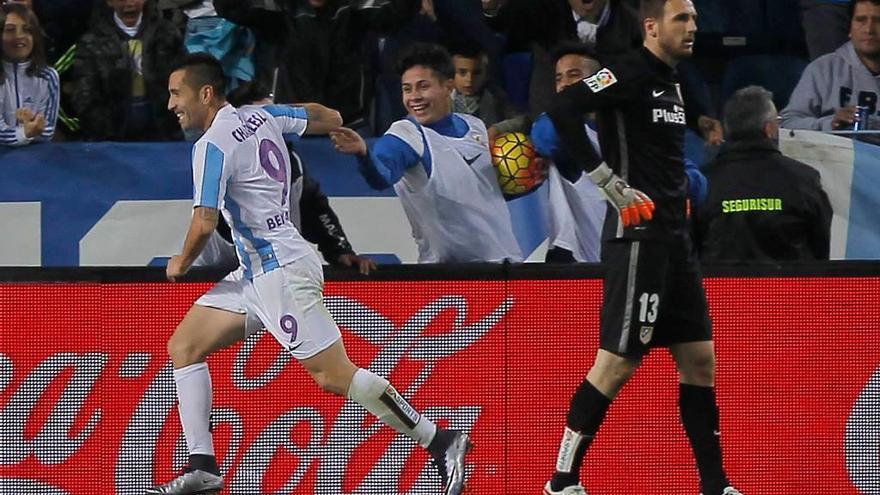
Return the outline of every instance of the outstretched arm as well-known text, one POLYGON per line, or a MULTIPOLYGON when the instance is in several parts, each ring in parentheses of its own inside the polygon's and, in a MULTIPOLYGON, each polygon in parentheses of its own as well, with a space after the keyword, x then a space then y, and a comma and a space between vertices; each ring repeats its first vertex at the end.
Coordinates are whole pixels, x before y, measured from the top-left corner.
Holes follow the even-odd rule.
POLYGON ((405 142, 396 136, 387 134, 374 142, 371 150, 366 143, 355 131, 342 127, 330 133, 331 138, 337 151, 356 156, 360 165, 359 170, 369 185, 376 190, 381 190, 392 186, 403 177, 408 169, 420 163, 420 155, 405 142))
POLYGON ((300 106, 274 104, 262 106, 263 110, 272 116, 281 128, 282 132, 286 134, 295 134, 301 136, 305 134, 311 135, 320 134, 325 134, 338 128, 342 123, 342 118, 338 111, 316 103, 307 103, 300 106))
POLYGON ((340 113, 336 110, 317 103, 306 103, 301 106, 306 110, 308 118, 308 124, 305 133, 310 135, 319 134, 325 134, 337 129, 342 125, 343 121, 340 113))

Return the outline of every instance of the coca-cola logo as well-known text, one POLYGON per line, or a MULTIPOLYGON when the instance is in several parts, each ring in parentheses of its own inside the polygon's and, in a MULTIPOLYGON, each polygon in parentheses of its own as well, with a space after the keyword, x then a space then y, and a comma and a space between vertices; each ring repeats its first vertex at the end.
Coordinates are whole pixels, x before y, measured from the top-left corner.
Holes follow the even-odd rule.
POLYGON ((880 495, 880 421, 878 417, 880 413, 880 368, 877 368, 854 404, 846 426, 845 445, 846 465, 852 482, 863 495, 880 495))
MULTIPOLYGON (((233 406, 214 408, 213 422, 231 430, 228 447, 222 455, 229 491, 238 494, 262 493, 259 482, 267 475, 275 453, 281 449, 298 460, 295 470, 275 493, 291 493, 304 482, 307 472, 317 469, 312 493, 341 494, 405 493, 396 485, 415 446, 410 439, 398 435, 353 489, 344 490, 343 483, 352 454, 382 428, 380 423, 367 421, 367 412, 351 401, 346 401, 340 411, 328 411, 309 406, 291 408, 271 421, 248 445, 244 443, 247 415, 233 406), (307 439, 296 438, 291 432, 305 425, 310 433, 307 439)), ((92 439, 100 440, 101 409, 93 410, 84 427, 74 428, 74 421, 82 421, 83 405, 107 369, 109 353, 55 353, 33 368, 0 412, 0 466, 18 464, 33 454, 43 466, 61 465, 92 439), (62 374, 72 374, 35 438, 25 434, 25 427, 48 387, 62 374)), ((507 298, 486 315, 471 315, 466 297, 445 295, 425 305, 400 326, 376 310, 348 297, 328 297, 325 302, 341 327, 381 349, 372 362, 360 364, 386 376, 404 359, 421 363, 421 371, 402 393, 409 398, 417 395, 439 362, 477 343, 505 318, 514 302, 507 298), (452 324, 445 333, 428 335, 424 332, 441 315, 453 312, 452 324)), ((159 440, 177 403, 169 384, 173 382, 170 363, 153 377, 132 414, 117 450, 117 455, 113 493, 139 493, 156 482, 156 457, 159 440)), ((229 380, 240 391, 254 391, 273 383, 293 361, 280 347, 272 363, 255 376, 249 376, 246 369, 258 346, 262 334, 247 341, 237 349, 229 380)), ((450 407, 434 403, 420 412, 431 418, 443 418, 452 428, 471 430, 483 410, 480 404, 450 407)), ((66 494, 64 490, 36 480, 0 477, 0 493, 35 494, 66 494)), ((145 353, 129 353, 115 372, 120 376, 138 377, 144 374, 153 356, 145 353)), ((408 493, 436 492, 438 482, 434 468, 426 463, 408 493)), ((14 375, 14 363, 10 357, 0 354, 0 393, 8 387, 14 375)), ((186 453, 182 435, 176 443, 175 464, 180 468, 186 453)))

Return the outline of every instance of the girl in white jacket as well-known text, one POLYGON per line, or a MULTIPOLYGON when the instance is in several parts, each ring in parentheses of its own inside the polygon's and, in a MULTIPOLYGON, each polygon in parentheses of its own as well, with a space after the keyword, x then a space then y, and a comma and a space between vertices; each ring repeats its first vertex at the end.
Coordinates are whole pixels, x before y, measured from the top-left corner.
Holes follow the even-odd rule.
POLYGON ((9 4, 4 7, 5 14, 2 38, 2 61, 0 65, 0 108, 2 115, 0 122, 0 144, 10 146, 26 145, 34 141, 50 141, 53 137, 58 114, 60 89, 58 72, 47 65, 42 31, 34 13, 22 4, 9 4))

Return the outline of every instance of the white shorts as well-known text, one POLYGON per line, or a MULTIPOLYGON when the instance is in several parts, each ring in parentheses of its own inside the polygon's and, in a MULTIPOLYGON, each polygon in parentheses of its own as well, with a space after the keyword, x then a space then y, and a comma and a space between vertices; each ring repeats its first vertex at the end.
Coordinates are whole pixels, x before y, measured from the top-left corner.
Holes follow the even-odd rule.
POLYGON ((243 275, 243 269, 239 267, 228 274, 208 291, 195 301, 196 305, 214 308, 244 315, 246 316, 244 338, 248 337, 257 331, 263 328, 262 322, 253 314, 247 311, 243 293, 246 280, 243 275))
POLYGON ((288 352, 298 360, 312 357, 327 348, 341 338, 340 330, 323 303, 323 269, 316 254, 310 254, 279 268, 258 276, 252 280, 243 280, 243 294, 247 313, 258 318, 288 352))

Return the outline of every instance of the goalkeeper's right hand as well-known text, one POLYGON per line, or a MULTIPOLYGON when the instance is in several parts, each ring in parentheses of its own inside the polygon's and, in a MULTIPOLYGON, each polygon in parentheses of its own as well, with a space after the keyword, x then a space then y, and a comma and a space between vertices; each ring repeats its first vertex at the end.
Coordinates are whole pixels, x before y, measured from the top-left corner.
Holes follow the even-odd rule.
POLYGON ((615 174, 606 163, 602 162, 599 166, 588 174, 591 179, 603 192, 608 200, 618 212, 624 227, 641 224, 643 220, 648 221, 652 219, 655 206, 652 200, 644 193, 631 187, 621 178, 615 174))

